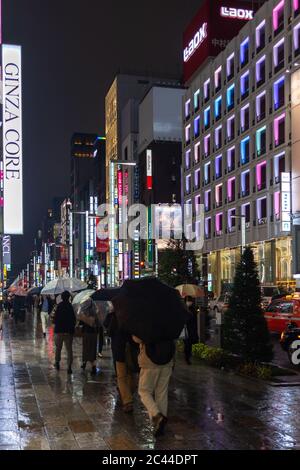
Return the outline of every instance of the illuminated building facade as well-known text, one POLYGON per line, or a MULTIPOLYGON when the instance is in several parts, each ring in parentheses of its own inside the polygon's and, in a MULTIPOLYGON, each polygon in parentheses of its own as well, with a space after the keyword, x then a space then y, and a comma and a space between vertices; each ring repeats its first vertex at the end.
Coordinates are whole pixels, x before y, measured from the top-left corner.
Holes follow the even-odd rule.
MULTIPOLYGON (((299 190, 296 180, 300 172, 296 157, 299 121, 299 101, 296 91, 300 81, 298 69, 300 64, 300 2, 296 0, 269 0, 254 15, 254 19, 246 22, 238 34, 217 57, 198 70, 190 83, 183 102, 184 123, 183 128, 183 180, 184 202, 191 205, 194 216, 199 202, 205 206, 204 234, 205 239, 204 250, 198 256, 202 258, 203 274, 207 278, 209 288, 218 294, 224 285, 233 281, 236 263, 239 257, 242 235, 242 218, 246 223, 246 243, 253 246, 259 269, 260 281, 266 285, 295 285, 294 274, 300 273, 300 266, 293 269, 292 259, 295 255, 294 235, 297 230, 299 190)), ((229 21, 241 21, 237 18, 229 21)))

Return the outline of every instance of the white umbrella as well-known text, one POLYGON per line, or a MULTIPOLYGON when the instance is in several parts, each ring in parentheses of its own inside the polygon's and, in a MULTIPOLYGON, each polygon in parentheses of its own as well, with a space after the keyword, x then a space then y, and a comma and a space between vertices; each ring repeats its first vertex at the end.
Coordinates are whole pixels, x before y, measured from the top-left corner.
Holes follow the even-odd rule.
POLYGON ((65 290, 71 293, 75 292, 79 292, 87 288, 87 284, 78 279, 74 278, 59 278, 49 282, 46 286, 45 286, 41 292, 42 295, 55 295, 62 294, 65 290))
POLYGON ((89 289, 76 294, 72 302, 74 308, 77 309, 83 305, 87 302, 90 301, 91 295, 96 291, 89 289))

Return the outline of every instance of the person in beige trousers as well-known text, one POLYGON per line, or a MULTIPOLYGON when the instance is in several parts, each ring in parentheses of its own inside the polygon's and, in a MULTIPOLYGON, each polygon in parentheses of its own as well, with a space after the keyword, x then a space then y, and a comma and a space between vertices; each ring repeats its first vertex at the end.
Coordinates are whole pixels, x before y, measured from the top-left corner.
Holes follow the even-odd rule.
MULTIPOLYGON (((166 364, 158 364, 152 361, 146 351, 147 346, 138 338, 133 335, 133 340, 140 345, 140 353, 138 359, 140 370, 138 392, 142 402, 147 410, 151 421, 153 425, 153 432, 156 437, 163 434, 165 426, 167 422, 168 406, 168 389, 174 366, 174 354, 175 352, 174 343, 170 341, 167 345, 168 352, 166 357, 168 361, 166 364)), ((160 360, 156 362, 161 362, 160 360)))

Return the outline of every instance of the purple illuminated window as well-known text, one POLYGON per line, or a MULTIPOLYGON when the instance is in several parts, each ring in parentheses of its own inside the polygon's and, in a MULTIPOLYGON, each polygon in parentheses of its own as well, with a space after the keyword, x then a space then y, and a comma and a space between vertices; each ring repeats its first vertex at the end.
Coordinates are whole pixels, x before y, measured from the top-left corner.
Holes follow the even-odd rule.
POLYGON ((199 195, 195 196, 195 211, 196 215, 199 215, 200 213, 201 197, 202 196, 199 195))
POLYGON ((257 53, 265 47, 265 33, 266 21, 264 20, 256 29, 256 45, 257 53))
POLYGON ((280 220, 280 216, 281 206, 280 202, 281 196, 280 198, 281 194, 280 191, 278 191, 274 193, 274 206, 275 218, 276 220, 280 220))
POLYGON ((186 192, 188 195, 191 191, 191 175, 187 175, 189 176, 186 176, 186 192))
POLYGON ((249 95, 249 71, 246 72, 246 73, 242 75, 240 81, 241 97, 244 98, 249 95))
POLYGON ((185 117, 188 118, 189 118, 191 110, 191 101, 190 99, 186 101, 185 106, 185 117))
POLYGON ((283 0, 281 0, 273 10, 273 28, 275 33, 277 33, 281 31, 283 29, 284 25, 284 5, 285 1, 283 0))
POLYGON ((285 142, 285 119, 286 115, 284 112, 283 114, 276 118, 275 117, 274 124, 274 139, 275 147, 277 147, 285 142))
POLYGON ((186 169, 190 169, 191 165, 191 152, 192 151, 188 150, 185 155, 185 157, 186 169))
POLYGON ((300 52, 300 22, 298 25, 294 27, 293 33, 293 37, 294 47, 295 55, 298 55, 300 52))
POLYGON ((243 66, 248 63, 249 57, 249 37, 248 37, 241 43, 240 48, 240 60, 241 66, 243 66))
POLYGON ((234 75, 234 53, 232 53, 227 59, 226 65, 226 69, 227 79, 230 80, 234 75))
POLYGON ((223 201, 223 186, 224 185, 220 184, 216 186, 215 191, 215 196, 216 206, 219 207, 222 205, 223 201))
POLYGON ((248 196, 250 193, 250 170, 247 170, 241 174, 241 183, 242 197, 248 196))
POLYGON ((227 138, 229 142, 234 139, 235 133, 235 115, 234 115, 228 119, 227 122, 227 138))
POLYGON ((211 238, 211 217, 209 217, 205 219, 205 237, 206 239, 211 238))
POLYGON ((227 192, 228 202, 233 202, 235 199, 235 177, 233 177, 229 179, 227 183, 227 192))
POLYGON ((216 179, 222 177, 222 155, 218 156, 217 156, 215 160, 215 173, 216 179))
POLYGON ((219 213, 215 215, 216 229, 216 235, 218 236, 222 235, 223 231, 223 213, 219 213))
POLYGON ((205 192, 205 211, 207 212, 211 210, 211 190, 209 190, 205 192))
POLYGON ((284 67, 284 55, 285 57, 284 50, 285 41, 283 37, 274 47, 273 50, 273 56, 275 71, 275 73, 284 67))
POLYGON ((211 165, 212 164, 208 163, 206 165, 205 163, 204 170, 204 180, 205 184, 209 184, 211 180, 211 165))
POLYGON ((228 225, 229 233, 236 225, 236 220, 235 216, 236 214, 236 210, 235 208, 233 209, 228 210, 228 225))
POLYGON ((266 93, 264 90, 264 92, 258 95, 256 99, 256 114, 257 122, 259 122, 266 117, 266 93))
POLYGON ((256 207, 257 205, 257 217, 259 224, 263 224, 266 223, 267 213, 267 199, 265 196, 264 198, 258 199, 257 200, 256 207))
POLYGON ((210 79, 208 79, 204 84, 204 98, 206 102, 210 97, 210 79))
POLYGON ((229 172, 234 170, 235 168, 235 147, 233 147, 227 150, 227 169, 229 172))
POLYGON ((200 142, 199 142, 195 145, 194 150, 194 160, 196 164, 200 161, 200 142))
POLYGON ((222 66, 220 66, 215 72, 214 76, 215 86, 215 91, 218 92, 220 90, 221 86, 221 82, 222 66))
POLYGON ((187 127, 186 125, 185 132, 185 136, 186 144, 189 144, 190 143, 191 133, 191 127, 190 123, 187 127))
POLYGON ((266 56, 263 56, 256 64, 256 80, 257 86, 259 86, 263 83, 265 82, 265 68, 266 56))
POLYGON ((199 116, 195 118, 194 123, 194 135, 196 139, 200 134, 200 118, 199 116))
POLYGON ((197 169, 194 174, 195 189, 199 189, 200 185, 200 169, 197 169))
POLYGON ((266 171, 267 167, 266 165, 266 161, 263 162, 257 165, 256 170, 256 176, 257 190, 259 191, 265 189, 266 189, 266 171))
POLYGON ((249 129, 250 120, 249 115, 250 109, 250 105, 248 104, 242 108, 241 111, 241 120, 240 118, 241 124, 241 131, 243 132, 249 129))
POLYGON ((282 76, 274 83, 273 94, 274 106, 274 110, 276 110, 283 106, 285 103, 285 78, 286 77, 282 76))

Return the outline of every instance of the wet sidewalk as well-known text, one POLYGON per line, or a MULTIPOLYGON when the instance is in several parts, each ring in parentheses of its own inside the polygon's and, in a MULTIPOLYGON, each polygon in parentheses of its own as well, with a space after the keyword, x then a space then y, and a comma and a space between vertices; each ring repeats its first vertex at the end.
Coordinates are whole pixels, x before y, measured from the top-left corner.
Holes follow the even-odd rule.
POLYGON ((54 368, 54 340, 52 327, 45 341, 42 337, 40 326, 35 317, 28 313, 26 324, 15 327, 11 320, 5 320, 4 334, 0 342, 0 450, 9 449, 59 450, 100 449, 127 450, 150 449, 164 450, 191 449, 291 449, 300 448, 300 432, 299 419, 300 387, 275 388, 263 383, 240 377, 196 364, 188 367, 179 358, 170 389, 169 423, 166 436, 157 440, 153 439, 146 413, 136 396, 134 415, 124 415, 120 407, 109 347, 104 350, 104 358, 98 362, 99 371, 96 378, 92 378, 88 371, 83 373, 80 368, 81 340, 75 339, 75 357, 72 377, 67 376, 65 361, 62 362, 62 370, 58 373, 54 368))

